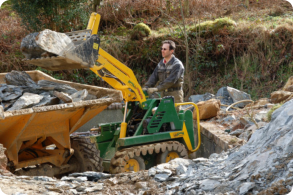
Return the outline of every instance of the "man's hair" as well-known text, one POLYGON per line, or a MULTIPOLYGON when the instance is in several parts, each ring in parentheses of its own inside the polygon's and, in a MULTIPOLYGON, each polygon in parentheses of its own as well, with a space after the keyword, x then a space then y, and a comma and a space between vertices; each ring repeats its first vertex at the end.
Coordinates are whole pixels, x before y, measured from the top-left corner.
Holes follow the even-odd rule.
POLYGON ((176 46, 174 42, 170 40, 166 40, 161 43, 163 44, 169 44, 169 50, 174 50, 175 51, 176 46))

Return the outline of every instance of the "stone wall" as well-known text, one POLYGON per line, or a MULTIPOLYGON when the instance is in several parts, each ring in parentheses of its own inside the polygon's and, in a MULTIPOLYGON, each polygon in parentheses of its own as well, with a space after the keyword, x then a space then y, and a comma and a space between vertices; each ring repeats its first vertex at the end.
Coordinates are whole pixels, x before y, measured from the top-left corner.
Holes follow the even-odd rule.
MULTIPOLYGON (((229 145, 227 141, 225 141, 227 136, 222 134, 223 130, 221 128, 214 124, 206 122, 201 122, 200 124, 201 140, 201 144, 199 150, 194 153, 195 154, 190 155, 190 158, 196 158, 201 157, 208 158, 211 154, 215 153, 219 153, 228 149, 229 149, 229 145)), ((195 142, 197 146, 198 141, 197 143, 198 134, 196 121, 194 119, 194 128, 195 142)))

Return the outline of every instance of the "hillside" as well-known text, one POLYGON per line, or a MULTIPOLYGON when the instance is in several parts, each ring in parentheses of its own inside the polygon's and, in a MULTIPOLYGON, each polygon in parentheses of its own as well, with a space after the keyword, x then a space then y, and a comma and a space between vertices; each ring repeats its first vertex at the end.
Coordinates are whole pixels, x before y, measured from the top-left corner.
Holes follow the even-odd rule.
MULTIPOLYGON (((223 86, 229 86, 248 92, 254 100, 263 97, 269 97, 270 93, 282 87, 291 75, 292 65, 293 18, 291 5, 283 0, 271 1, 260 0, 256 1, 243 1, 215 0, 202 3, 198 1, 191 1, 188 15, 184 17, 185 28, 188 39, 188 60, 186 60, 187 45, 184 34, 183 18, 181 14, 179 4, 174 1, 172 5, 172 10, 166 10, 166 5, 163 5, 164 10, 155 9, 157 1, 153 1, 142 9, 140 3, 128 4, 126 0, 117 7, 118 1, 110 1, 96 10, 102 15, 102 21, 100 27, 100 35, 102 43, 102 47, 118 59, 133 69, 139 81, 143 85, 161 58, 159 49, 162 40, 171 39, 177 43, 176 56, 184 62, 186 70, 184 91, 186 97, 193 94, 214 93, 223 86), (151 35, 140 40, 130 40, 130 35, 134 25, 143 22, 151 27, 151 35), (127 6, 132 5, 131 9, 127 6)), ((0 72, 7 72, 13 70, 31 70, 36 68, 21 61, 24 57, 19 50, 21 41, 29 32, 21 23, 20 19, 9 5, 0 10, 0 27, 1 31, 0 48, 1 59, 0 66, 0 72)), ((56 78, 102 86, 108 86, 91 72, 84 70, 47 72, 56 78)))

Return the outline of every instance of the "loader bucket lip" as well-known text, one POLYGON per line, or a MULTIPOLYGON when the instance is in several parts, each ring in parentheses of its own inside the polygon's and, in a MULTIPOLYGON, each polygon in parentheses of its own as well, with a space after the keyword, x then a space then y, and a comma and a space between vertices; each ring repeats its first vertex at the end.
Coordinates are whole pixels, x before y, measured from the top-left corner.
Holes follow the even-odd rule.
POLYGON ((89 68, 89 67, 70 59, 60 56, 53 56, 51 57, 46 57, 27 59, 23 59, 22 61, 38 66, 48 70, 54 71, 65 70, 81 69, 85 68, 89 68))

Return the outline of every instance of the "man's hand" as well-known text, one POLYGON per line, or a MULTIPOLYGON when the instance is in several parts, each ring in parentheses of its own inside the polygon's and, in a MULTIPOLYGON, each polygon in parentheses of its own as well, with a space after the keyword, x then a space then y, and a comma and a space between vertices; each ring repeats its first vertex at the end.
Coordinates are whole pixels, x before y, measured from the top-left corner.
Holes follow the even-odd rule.
POLYGON ((149 89, 145 87, 142 88, 143 91, 147 91, 149 89))
POLYGON ((153 93, 158 91, 158 89, 156 88, 148 88, 147 90, 148 94, 153 94, 153 93))

